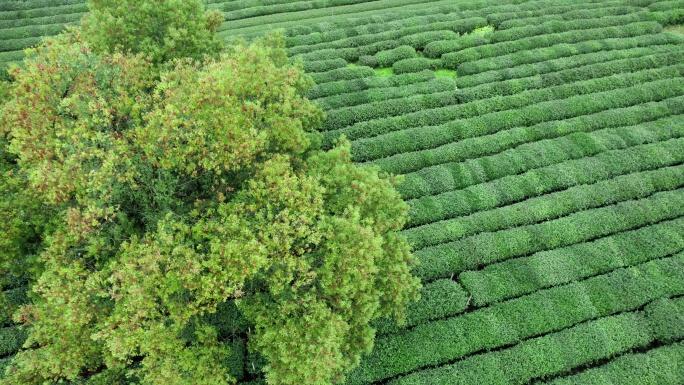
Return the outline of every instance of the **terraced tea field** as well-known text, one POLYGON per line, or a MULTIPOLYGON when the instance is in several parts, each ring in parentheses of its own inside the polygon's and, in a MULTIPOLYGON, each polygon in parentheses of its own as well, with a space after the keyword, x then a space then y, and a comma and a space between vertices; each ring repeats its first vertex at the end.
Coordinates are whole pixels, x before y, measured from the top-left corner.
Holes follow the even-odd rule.
MULTIPOLYGON (((374 349, 347 378, 348 385, 487 384, 684 384, 684 75, 684 1, 628 0, 435 0, 232 0, 207 4, 226 15, 220 34, 226 38, 258 35, 270 28, 285 28, 289 55, 300 60, 317 84, 307 95, 328 113, 323 129, 323 145, 328 149, 341 134, 351 140, 355 161, 406 177, 399 191, 410 204, 410 222, 402 233, 410 240, 421 263, 414 271, 423 281, 422 299, 410 307, 407 324, 401 327, 388 320, 377 321, 378 335, 374 349)), ((0 6, 0 63, 21 60, 21 48, 38 42, 41 36, 59 33, 64 23, 77 22, 86 10, 82 0, 5 1, 0 6)), ((259 384, 260 359, 246 352, 244 342, 237 337, 232 343, 241 354, 232 360, 236 376, 259 384)), ((6 320, 0 332, 0 370, 8 365, 26 335, 6 320)), ((240 320, 221 318, 219 310, 215 323, 228 339, 247 328, 240 320)), ((14 306, 28 301, 20 281, 9 294, 14 306)))

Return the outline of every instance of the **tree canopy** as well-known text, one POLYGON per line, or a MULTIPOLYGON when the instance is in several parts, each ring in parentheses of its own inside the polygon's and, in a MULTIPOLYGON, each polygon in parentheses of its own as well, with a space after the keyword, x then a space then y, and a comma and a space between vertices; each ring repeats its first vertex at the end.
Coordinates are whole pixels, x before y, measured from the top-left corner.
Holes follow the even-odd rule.
POLYGON ((88 0, 89 11, 84 17, 81 23, 84 38, 93 52, 102 54, 117 51, 129 53, 143 53, 156 64, 176 58, 191 57, 199 60, 205 55, 214 56, 220 52, 225 44, 215 33, 223 18, 219 11, 205 12, 200 1, 171 0, 158 1, 140 0, 88 0))
POLYGON ((8 371, 7 384, 90 378, 93 383, 112 383, 125 377, 142 384, 224 384, 236 381, 229 362, 234 338, 247 338, 249 348, 266 358, 265 375, 270 384, 326 384, 337 382, 372 348, 375 333, 369 321, 391 315, 401 320, 406 303, 417 298, 420 284, 409 272, 415 261, 406 239, 397 233, 406 221, 407 206, 393 187, 399 178, 352 164, 349 142, 342 138, 332 150, 321 151, 316 130, 325 116, 317 106, 301 95, 313 85, 300 66, 287 61, 282 37, 275 33, 252 43, 222 47, 214 33, 219 23, 215 14, 205 14, 199 1, 93 0, 82 27, 44 41, 25 61, 23 66, 10 69, 13 81, 0 114, 0 224, 0 282, 29 277, 33 302, 13 314, 31 333, 8 371), (217 308, 250 326, 236 335, 222 335, 216 315, 217 308))

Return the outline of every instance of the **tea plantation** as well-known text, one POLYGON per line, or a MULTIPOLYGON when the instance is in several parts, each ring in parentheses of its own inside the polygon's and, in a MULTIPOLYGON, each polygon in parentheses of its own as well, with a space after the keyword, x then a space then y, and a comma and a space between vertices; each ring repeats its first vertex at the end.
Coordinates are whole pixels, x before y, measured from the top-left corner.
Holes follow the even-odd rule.
MULTIPOLYGON (((378 336, 373 350, 345 380, 348 385, 489 384, 684 384, 684 33, 684 0, 648 0, 209 0, 207 8, 220 10, 226 16, 218 34, 227 39, 255 36, 273 28, 284 28, 290 56, 300 60, 317 84, 307 95, 328 113, 323 128, 323 146, 329 148, 341 134, 351 139, 354 161, 405 176, 399 192, 410 205, 410 223, 404 231, 421 263, 413 272, 423 281, 422 299, 409 308, 407 324, 400 327, 390 320, 377 321, 378 336)), ((77 23, 87 8, 82 0, 6 0, 0 6, 0 64, 22 60, 22 49, 61 31, 65 23, 77 23)), ((9 320, 0 320, 0 377, 27 335, 9 320)), ((231 362, 243 383, 260 383, 262 360, 246 351, 244 342, 236 339, 235 348, 243 353, 231 362)), ((28 302, 24 281, 7 293, 14 307, 28 302)), ((230 335, 248 326, 226 319, 223 334, 230 335)))

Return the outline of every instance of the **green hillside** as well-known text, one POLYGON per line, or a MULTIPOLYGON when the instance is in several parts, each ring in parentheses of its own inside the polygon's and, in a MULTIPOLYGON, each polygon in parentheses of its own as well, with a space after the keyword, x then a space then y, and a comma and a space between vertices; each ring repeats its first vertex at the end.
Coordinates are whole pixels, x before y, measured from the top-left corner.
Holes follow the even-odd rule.
MULTIPOLYGON (((322 144, 329 149, 341 134, 351 140, 354 161, 406 176, 399 190, 410 206, 410 221, 404 231, 421 263, 413 272, 423 281, 422 299, 409 308, 407 325, 400 327, 388 320, 378 321, 375 348, 347 378, 348 385, 487 384, 684 384, 684 28, 684 1, 644 0, 231 0, 208 0, 207 8, 220 10, 226 16, 218 34, 227 39, 254 36, 275 28, 284 28, 290 57, 301 60, 317 85, 306 95, 326 110, 322 144)), ((22 60, 24 48, 61 31, 65 23, 77 23, 87 8, 82 0, 6 0, 0 4, 0 67, 22 60)), ((26 333, 8 320, 0 320, 0 377, 26 338, 26 333)), ((243 354, 233 358, 234 373, 246 383, 259 384, 263 360, 247 351, 243 340, 234 339, 234 348, 243 354)), ((16 282, 7 294, 14 307, 28 302, 26 282, 16 282)), ((248 328, 239 320, 219 320, 226 339, 248 328)))

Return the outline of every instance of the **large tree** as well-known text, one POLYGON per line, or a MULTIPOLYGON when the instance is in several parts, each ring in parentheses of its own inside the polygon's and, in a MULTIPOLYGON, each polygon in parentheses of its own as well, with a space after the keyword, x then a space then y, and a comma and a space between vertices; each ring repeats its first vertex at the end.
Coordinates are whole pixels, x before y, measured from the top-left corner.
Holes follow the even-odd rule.
POLYGON ((288 63, 279 34, 250 43, 216 48, 216 16, 204 14, 199 1, 102 0, 89 3, 93 13, 84 19, 83 30, 75 28, 40 45, 21 67, 9 70, 13 79, 9 99, 0 112, 2 195, 0 199, 0 272, 6 277, 29 275, 34 303, 21 308, 13 317, 29 329, 29 339, 8 370, 7 385, 86 377, 110 384, 128 374, 143 384, 222 384, 234 382, 228 363, 232 344, 220 338, 213 314, 221 307, 224 317, 245 318, 249 324, 248 344, 267 359, 264 371, 269 384, 325 384, 342 381, 344 372, 357 365, 362 354, 371 350, 375 333, 368 323, 378 317, 393 316, 401 320, 406 303, 418 296, 420 282, 409 273, 414 260, 406 240, 397 233, 406 221, 407 206, 392 185, 398 180, 375 169, 355 166, 350 159, 350 144, 343 138, 331 151, 320 151, 316 129, 325 115, 302 95, 313 84, 299 66, 288 63), (130 15, 138 7, 141 15, 130 15))

